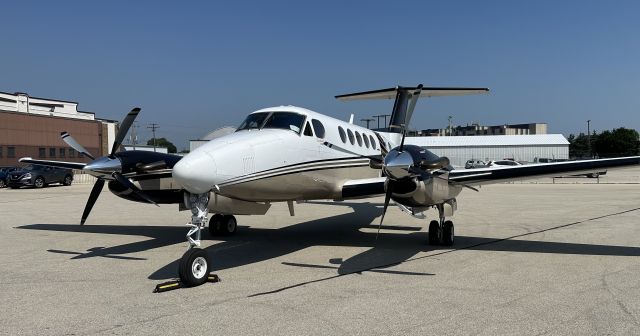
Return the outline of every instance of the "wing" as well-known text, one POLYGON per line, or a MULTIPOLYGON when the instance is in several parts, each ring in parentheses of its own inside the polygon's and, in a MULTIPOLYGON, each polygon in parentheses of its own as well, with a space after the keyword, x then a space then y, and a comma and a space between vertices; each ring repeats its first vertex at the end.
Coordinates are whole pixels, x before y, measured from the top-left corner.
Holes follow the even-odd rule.
POLYGON ((342 187, 342 199, 366 198, 385 194, 384 185, 387 177, 380 177, 378 178, 372 178, 364 179, 350 180, 344 183, 342 187))
POLYGON ((598 172, 603 169, 614 169, 640 165, 640 156, 634 156, 632 157, 627 157, 591 160, 573 161, 515 166, 488 168, 453 170, 449 172, 449 180, 470 185, 480 185, 544 177, 553 177, 561 175, 573 175, 577 174, 598 172))
POLYGON ((19 159, 19 163, 20 162, 35 164, 60 168, 76 169, 81 170, 85 167, 86 163, 66 162, 61 161, 41 160, 35 160, 29 157, 19 159))

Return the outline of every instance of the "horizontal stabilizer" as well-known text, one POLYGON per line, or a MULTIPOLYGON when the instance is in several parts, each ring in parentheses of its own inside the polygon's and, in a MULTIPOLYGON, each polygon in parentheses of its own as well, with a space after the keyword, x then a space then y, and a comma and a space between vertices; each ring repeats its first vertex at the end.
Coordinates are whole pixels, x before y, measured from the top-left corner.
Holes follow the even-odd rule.
MULTIPOLYGON (((374 99, 395 99, 397 95, 398 91, 413 91, 417 89, 417 87, 405 87, 400 86, 396 87, 378 90, 353 93, 335 96, 336 99, 343 101, 374 99)), ((464 95, 489 93, 489 88, 467 88, 445 87, 423 87, 420 93, 419 97, 457 96, 464 95)))

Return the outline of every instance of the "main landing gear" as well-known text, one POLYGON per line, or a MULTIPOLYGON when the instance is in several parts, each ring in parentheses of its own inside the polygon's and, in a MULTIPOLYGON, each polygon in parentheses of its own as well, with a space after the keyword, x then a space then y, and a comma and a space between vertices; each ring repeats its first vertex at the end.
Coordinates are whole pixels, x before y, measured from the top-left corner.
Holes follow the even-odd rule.
POLYGON ((428 236, 428 240, 430 245, 437 245, 452 246, 454 242, 454 226, 452 220, 445 220, 444 211, 444 204, 439 204, 435 206, 438 210, 439 216, 439 221, 433 220, 430 222, 428 236))
POLYGON ((216 214, 211 217, 209 224, 209 234, 212 236, 227 236, 232 235, 236 232, 237 228, 237 221, 233 215, 226 215, 216 214))

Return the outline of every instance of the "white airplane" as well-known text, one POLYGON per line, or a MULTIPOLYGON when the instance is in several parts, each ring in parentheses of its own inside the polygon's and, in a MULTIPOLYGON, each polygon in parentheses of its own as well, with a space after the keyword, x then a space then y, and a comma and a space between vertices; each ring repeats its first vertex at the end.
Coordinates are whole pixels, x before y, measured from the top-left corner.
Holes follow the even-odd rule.
MULTIPOLYGON (((109 180, 109 189, 117 195, 129 200, 156 203, 178 203, 181 210, 191 210, 190 230, 186 236, 190 247, 180 260, 178 273, 182 282, 189 286, 205 283, 211 266, 206 250, 201 249, 201 231, 208 221, 210 235, 230 235, 237 231, 237 222, 234 215, 265 215, 273 202, 286 202, 293 217, 295 201, 320 200, 341 200, 385 195, 381 224, 391 199, 405 212, 415 217, 424 218, 423 212, 431 208, 437 209, 438 219, 429 222, 428 244, 454 245, 454 222, 445 219, 457 211, 457 197, 464 188, 477 191, 479 185, 570 173, 585 173, 640 164, 640 156, 464 170, 454 170, 446 157, 440 157, 421 147, 404 144, 406 128, 419 98, 487 93, 487 88, 427 88, 420 85, 416 87, 401 87, 335 96, 344 101, 363 99, 395 99, 389 127, 382 131, 375 131, 299 107, 283 106, 261 109, 248 115, 236 132, 210 141, 182 158, 173 155, 138 151, 116 152, 140 109, 133 109, 122 123, 111 153, 88 164, 22 158, 21 162, 82 169, 99 178, 92 190, 81 220, 84 224, 105 182, 109 180), (215 214, 208 220, 209 212, 215 214)), ((63 139, 73 148, 88 155, 87 151, 67 134, 63 133, 63 139)))

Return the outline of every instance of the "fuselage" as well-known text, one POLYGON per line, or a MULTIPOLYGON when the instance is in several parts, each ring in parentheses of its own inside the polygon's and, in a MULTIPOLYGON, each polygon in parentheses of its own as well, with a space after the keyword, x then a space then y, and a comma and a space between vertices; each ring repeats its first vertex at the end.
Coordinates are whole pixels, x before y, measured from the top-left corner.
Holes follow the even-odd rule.
POLYGON ((348 180, 380 177, 380 169, 370 168, 368 156, 380 155, 383 149, 389 148, 391 136, 380 133, 306 109, 292 106, 282 106, 258 110, 249 115, 236 132, 209 142, 189 153, 173 167, 173 177, 183 188, 192 193, 204 193, 212 190, 221 195, 249 201, 278 201, 340 198, 342 184, 348 180))

